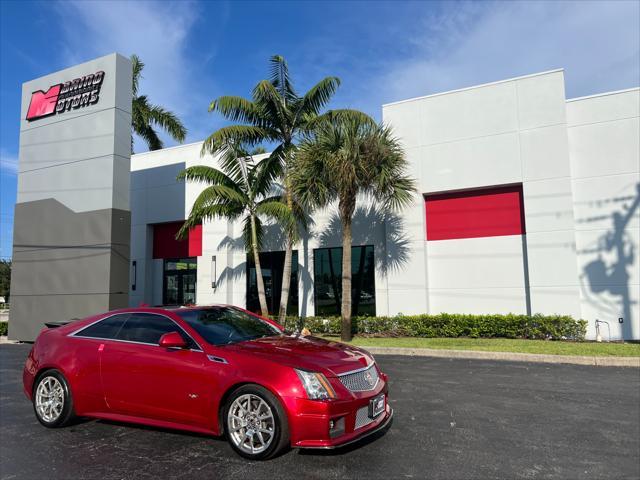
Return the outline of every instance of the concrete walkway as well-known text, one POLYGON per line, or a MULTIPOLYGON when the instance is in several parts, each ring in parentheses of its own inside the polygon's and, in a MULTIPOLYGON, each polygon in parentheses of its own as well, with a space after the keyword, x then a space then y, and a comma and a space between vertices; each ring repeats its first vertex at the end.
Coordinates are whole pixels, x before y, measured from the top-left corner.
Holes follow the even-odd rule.
POLYGON ((394 355, 417 356, 448 358, 476 359, 510 361, 544 363, 602 366, 621 367, 633 367, 640 368, 640 357, 616 357, 559 355, 504 352, 495 352, 464 350, 433 349, 423 348, 388 347, 373 347, 361 346, 365 349, 375 355, 394 355))

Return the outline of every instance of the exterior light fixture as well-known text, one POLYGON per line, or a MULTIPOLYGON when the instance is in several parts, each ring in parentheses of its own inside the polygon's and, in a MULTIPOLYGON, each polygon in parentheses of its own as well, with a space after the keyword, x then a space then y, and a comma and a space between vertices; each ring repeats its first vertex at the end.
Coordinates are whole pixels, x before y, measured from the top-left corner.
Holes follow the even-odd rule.
POLYGON ((217 288, 217 280, 216 282, 217 277, 216 270, 216 266, 217 260, 215 255, 211 257, 211 286, 214 290, 215 289, 217 288))
POLYGON ((132 291, 136 291, 137 277, 137 261, 133 260, 135 261, 132 261, 132 268, 131 273, 132 283, 131 287, 132 291))

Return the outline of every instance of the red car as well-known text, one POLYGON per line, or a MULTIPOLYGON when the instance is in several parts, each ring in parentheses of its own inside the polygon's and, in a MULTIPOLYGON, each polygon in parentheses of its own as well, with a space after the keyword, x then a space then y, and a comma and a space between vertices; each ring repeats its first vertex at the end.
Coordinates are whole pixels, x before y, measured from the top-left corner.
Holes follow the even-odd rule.
POLYGON ((76 415, 226 436, 234 450, 244 457, 258 459, 273 457, 288 447, 331 448, 345 445, 383 428, 390 422, 393 413, 387 402, 387 376, 380 371, 372 356, 362 349, 309 336, 287 335, 279 324, 229 305, 185 308, 138 308, 118 310, 62 325, 49 324, 39 335, 28 356, 23 375, 24 391, 32 401, 37 419, 46 427, 64 426, 76 415))

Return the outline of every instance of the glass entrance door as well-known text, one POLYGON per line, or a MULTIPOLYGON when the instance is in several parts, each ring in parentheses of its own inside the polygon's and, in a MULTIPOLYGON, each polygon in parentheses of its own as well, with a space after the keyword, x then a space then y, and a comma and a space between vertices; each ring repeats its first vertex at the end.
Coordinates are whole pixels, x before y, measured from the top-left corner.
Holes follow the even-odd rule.
POLYGON ((196 258, 175 259, 164 259, 163 284, 163 305, 190 305, 196 303, 197 265, 196 258))

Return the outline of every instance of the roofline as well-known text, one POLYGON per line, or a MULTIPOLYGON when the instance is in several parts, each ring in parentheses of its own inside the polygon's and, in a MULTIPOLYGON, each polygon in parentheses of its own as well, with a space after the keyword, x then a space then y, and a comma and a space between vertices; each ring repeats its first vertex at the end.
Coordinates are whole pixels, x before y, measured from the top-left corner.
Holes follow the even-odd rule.
POLYGON ((382 108, 403 103, 419 100, 465 91, 504 83, 553 73, 564 72, 564 68, 559 68, 557 69, 551 70, 515 77, 477 85, 462 88, 418 97, 398 101, 384 104, 383 103, 382 108))
POLYGON ((626 89, 612 91, 595 94, 586 96, 572 98, 566 100, 567 103, 577 101, 606 96, 611 95, 620 94, 635 91, 640 91, 640 86, 638 87, 634 87, 626 89))
POLYGON ((170 150, 189 147, 198 144, 203 144, 205 140, 200 140, 202 141, 198 141, 187 144, 181 144, 156 150, 150 150, 143 152, 132 154, 131 157, 142 156, 142 155, 153 154, 170 150))

